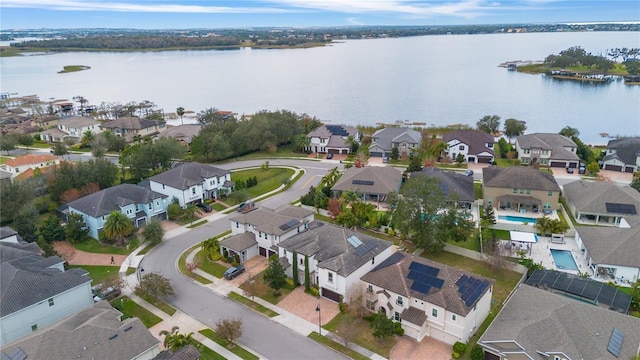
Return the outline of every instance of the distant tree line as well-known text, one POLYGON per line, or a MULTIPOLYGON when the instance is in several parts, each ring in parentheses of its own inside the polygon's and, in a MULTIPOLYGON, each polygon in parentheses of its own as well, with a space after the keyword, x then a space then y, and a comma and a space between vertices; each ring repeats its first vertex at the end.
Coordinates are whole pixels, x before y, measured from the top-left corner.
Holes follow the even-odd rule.
POLYGON ((584 66, 588 68, 605 72, 614 68, 616 63, 604 56, 594 55, 585 51, 584 49, 579 46, 574 46, 562 51, 558 54, 551 54, 545 58, 544 63, 549 66, 554 67, 565 68, 575 66, 584 66))

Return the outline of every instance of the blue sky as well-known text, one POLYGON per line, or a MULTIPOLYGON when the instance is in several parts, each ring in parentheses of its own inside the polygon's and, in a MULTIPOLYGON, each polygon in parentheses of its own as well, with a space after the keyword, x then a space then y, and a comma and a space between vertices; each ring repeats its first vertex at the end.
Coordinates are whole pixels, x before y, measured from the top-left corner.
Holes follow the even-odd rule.
POLYGON ((382 25, 433 25, 543 23, 566 22, 640 21, 640 0, 425 0, 255 0, 251 1, 175 0, 1 0, 0 5, 0 29, 68 28, 137 28, 141 29, 254 27, 267 26, 303 27, 308 26, 382 25))

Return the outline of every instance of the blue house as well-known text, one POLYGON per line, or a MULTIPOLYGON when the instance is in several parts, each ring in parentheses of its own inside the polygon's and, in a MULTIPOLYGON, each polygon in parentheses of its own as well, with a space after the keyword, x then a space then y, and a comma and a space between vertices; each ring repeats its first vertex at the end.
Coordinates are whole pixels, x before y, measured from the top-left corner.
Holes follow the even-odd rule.
POLYGON ((145 225, 153 219, 163 220, 167 220, 167 208, 169 203, 168 196, 158 193, 137 185, 129 184, 121 184, 116 186, 104 189, 68 203, 68 212, 82 215, 85 223, 89 230, 89 235, 97 239, 104 226, 106 220, 112 211, 119 211, 129 217, 132 221, 135 227, 138 228, 145 225))

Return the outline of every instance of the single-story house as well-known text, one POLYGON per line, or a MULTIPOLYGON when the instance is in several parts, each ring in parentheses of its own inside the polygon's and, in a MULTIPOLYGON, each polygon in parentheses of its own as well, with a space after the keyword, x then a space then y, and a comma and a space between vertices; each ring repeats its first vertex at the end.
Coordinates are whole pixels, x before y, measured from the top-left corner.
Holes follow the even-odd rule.
POLYGON ((419 150, 421 142, 421 135, 418 131, 402 127, 388 127, 376 131, 372 136, 372 141, 369 147, 369 155, 372 157, 391 157, 393 147, 398 148, 399 154, 401 156, 409 156, 419 150))
POLYGON ((518 157, 523 165, 531 165, 538 163, 543 166, 569 168, 578 168, 580 160, 576 153, 577 151, 577 146, 574 141, 567 137, 556 133, 533 133, 517 136, 515 145, 518 157))
POLYGON ((319 221, 315 221, 309 224, 307 231, 301 233, 282 241, 278 244, 280 261, 285 264, 285 270, 288 276, 292 278, 296 277, 300 283, 304 283, 305 272, 308 272, 310 281, 320 289, 320 295, 336 302, 344 301, 350 302, 358 298, 361 293, 361 285, 360 278, 396 251, 395 246, 390 242, 341 227, 319 221), (293 267, 294 261, 297 265, 297 274, 293 273, 293 267), (309 267, 305 270, 305 257, 309 267))
POLYGON ((169 137, 175 139, 179 141, 186 146, 190 146, 193 138, 198 135, 201 129, 202 129, 202 125, 198 124, 182 124, 184 125, 173 126, 169 126, 162 132, 156 136, 156 138, 163 137, 169 137))
POLYGON ((602 168, 606 170, 618 171, 632 173, 640 169, 640 137, 631 137, 612 140, 609 141, 606 148, 606 153, 602 161, 602 168))
POLYGON ((351 137, 355 141, 359 143, 361 140, 361 133, 357 128, 344 125, 322 125, 308 134, 309 144, 306 150, 316 153, 343 154, 347 154, 351 153, 352 145, 346 141, 351 137))
POLYGON ((423 176, 435 178, 439 180, 440 184, 439 186, 446 201, 470 210, 475 201, 474 185, 472 176, 466 176, 457 172, 443 170, 436 167, 425 167, 422 171, 410 173, 410 177, 413 178, 423 176))
POLYGON ((361 278, 364 285, 362 296, 365 307, 372 312, 382 312, 395 321, 401 323, 405 335, 420 341, 425 337, 430 337, 449 344, 459 341, 465 344, 490 313, 493 285, 492 280, 423 258, 405 253, 398 252, 383 261, 361 278))
POLYGON ((67 203, 69 213, 80 214, 89 230, 89 235, 97 239, 104 226, 105 223, 111 212, 118 211, 126 215, 132 222, 136 228, 144 226, 153 219, 163 220, 167 220, 167 208, 170 201, 167 195, 162 194, 137 185, 129 184, 122 184, 107 188, 67 203))
POLYGON ((483 198, 486 205, 491 205, 495 208, 506 209, 511 209, 522 213, 530 211, 537 212, 542 209, 547 210, 557 210, 560 191, 560 188, 551 174, 543 172, 531 167, 514 166, 504 168, 495 166, 483 167, 483 198))
POLYGON ((464 157, 466 162, 473 163, 493 163, 495 157, 494 146, 494 136, 481 131, 480 130, 468 130, 458 130, 450 131, 444 134, 442 139, 448 146, 444 153, 455 161, 456 157, 461 153, 464 157))
POLYGON ((562 295, 524 284, 520 284, 516 289, 492 323, 477 342, 485 352, 484 359, 495 360, 520 359, 543 360, 586 359, 613 360, 631 359, 638 354, 640 346, 640 319, 612 311, 562 295))
POLYGON ((165 121, 159 121, 146 119, 142 119, 137 117, 121 117, 117 119, 109 121, 100 125, 103 130, 111 130, 116 136, 120 136, 125 138, 127 142, 131 142, 134 140, 134 136, 138 135, 142 137, 146 137, 155 135, 164 130, 166 126, 165 121))
POLYGON ((358 193, 364 201, 375 201, 379 203, 387 200, 389 194, 393 192, 399 192, 403 178, 402 173, 397 169, 393 167, 386 167, 366 166, 361 168, 353 167, 346 170, 333 186, 331 190, 336 197, 345 191, 353 191, 358 193))
POLYGON ((7 161, 4 164, 0 165, 0 169, 5 171, 11 173, 13 178, 28 170, 41 169, 59 165, 62 158, 48 154, 43 154, 39 155, 35 154, 26 154, 7 161))
POLYGON ((230 171, 222 169, 206 164, 196 162, 180 163, 173 168, 149 178, 151 190, 167 195, 170 199, 177 198, 180 205, 183 207, 190 203, 194 202, 198 203, 207 199, 215 199, 224 193, 226 194, 232 191, 235 185, 231 180, 230 175, 230 171))

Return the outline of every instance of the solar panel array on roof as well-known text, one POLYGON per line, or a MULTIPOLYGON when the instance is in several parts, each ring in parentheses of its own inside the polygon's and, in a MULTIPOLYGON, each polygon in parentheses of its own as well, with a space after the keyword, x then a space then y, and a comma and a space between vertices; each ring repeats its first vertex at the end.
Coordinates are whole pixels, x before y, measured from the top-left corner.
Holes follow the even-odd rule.
POLYGON ((490 282, 486 280, 481 280, 467 275, 463 275, 455 282, 461 295, 461 299, 464 301, 466 306, 470 306, 476 302, 479 297, 483 294, 486 289, 490 284, 490 282))
POLYGON ((352 179, 352 184, 357 185, 365 185, 372 186, 374 185, 374 181, 366 180, 360 180, 354 179, 353 181, 352 179))
POLYGON ((408 279, 413 280, 415 281, 413 282, 419 282, 424 283, 433 287, 441 288, 444 283, 444 280, 436 277, 424 274, 414 271, 410 271, 408 275, 408 279))
POLYGON ((608 305, 609 309, 627 314, 631 303, 631 296, 618 290, 614 287, 608 285, 591 279, 586 279, 579 276, 562 272, 551 270, 537 270, 524 282, 528 285, 539 287, 546 287, 552 289, 558 290, 590 300, 597 304, 608 305))
POLYGON ((629 214, 633 215, 638 214, 636 210, 635 205, 631 204, 611 203, 605 203, 606 209, 608 213, 629 214))
POLYGON ((432 287, 441 288, 444 283, 444 279, 437 278, 440 269, 416 262, 412 262, 409 267, 408 279, 413 280, 411 287, 412 290, 425 294, 429 294, 428 293, 432 287))
POLYGON ((428 285, 423 283, 417 282, 413 282, 413 283, 411 286, 411 290, 413 290, 422 293, 426 295, 430 290, 431 287, 428 285))
POLYGON ((356 255, 360 257, 364 255, 375 248, 376 247, 376 243, 372 241, 372 242, 367 243, 362 246, 356 248, 356 255))
POLYGON ((623 342, 624 342, 624 335, 618 328, 614 327, 611 334, 607 348, 608 351, 612 354, 617 357, 619 357, 623 342))
POLYGON ((412 262, 409 267, 409 271, 413 271, 427 275, 433 276, 437 276, 440 270, 436 268, 430 266, 415 262, 412 262))
POLYGON ((285 231, 292 228, 296 226, 300 222, 297 220, 293 219, 284 224, 279 226, 280 229, 284 231, 285 231))
POLYGON ((351 236, 347 238, 347 240, 354 248, 357 248, 363 244, 361 240, 359 239, 354 235, 351 236))
POLYGON ((349 136, 349 135, 346 129, 345 130, 342 126, 336 125, 326 125, 327 130, 333 135, 340 136, 349 136))

